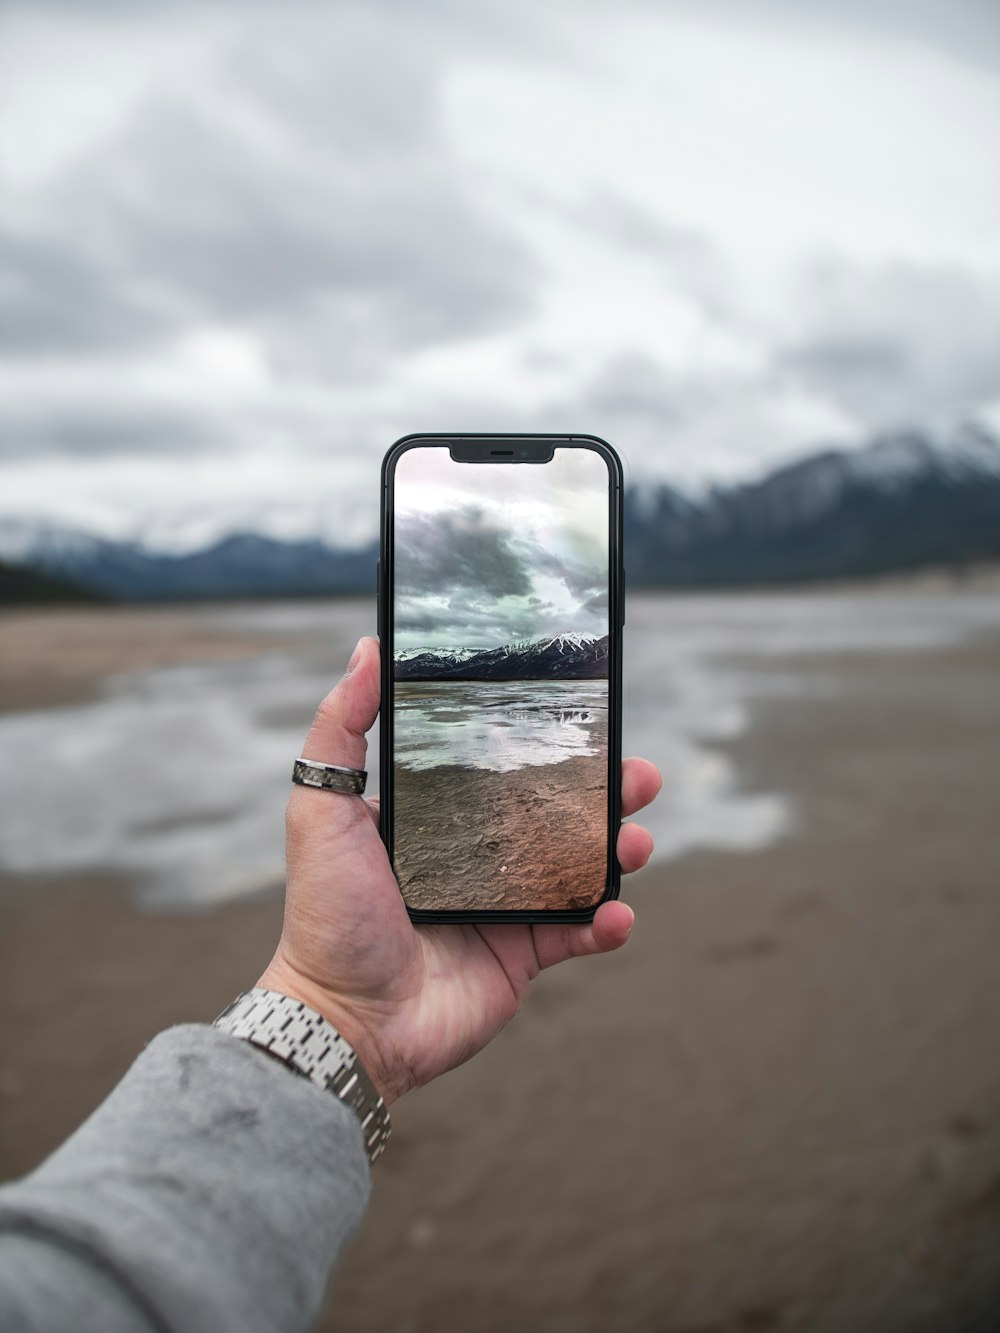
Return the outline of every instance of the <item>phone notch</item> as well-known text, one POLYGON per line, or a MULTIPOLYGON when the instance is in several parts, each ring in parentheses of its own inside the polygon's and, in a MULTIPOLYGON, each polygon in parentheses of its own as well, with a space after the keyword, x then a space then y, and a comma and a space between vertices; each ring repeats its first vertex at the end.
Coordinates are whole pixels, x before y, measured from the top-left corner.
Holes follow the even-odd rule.
POLYGON ((449 447, 451 459, 463 463, 497 464, 546 463, 552 460, 555 443, 552 439, 540 438, 513 438, 508 437, 492 438, 485 437, 453 441, 449 447))

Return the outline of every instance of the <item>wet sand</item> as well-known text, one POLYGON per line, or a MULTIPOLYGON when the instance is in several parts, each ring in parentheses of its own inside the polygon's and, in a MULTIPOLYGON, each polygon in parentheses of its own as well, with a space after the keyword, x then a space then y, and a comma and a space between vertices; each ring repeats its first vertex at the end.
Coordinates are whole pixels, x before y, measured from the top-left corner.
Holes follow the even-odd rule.
POLYGON ((535 1329, 545 1333, 720 1333, 724 1330, 807 1330, 811 1333, 986 1333, 1000 1322, 1000 642, 934 653, 787 660, 774 668, 839 680, 836 697, 766 703, 734 751, 748 784, 790 790, 799 797, 798 835, 755 855, 701 853, 647 872, 625 886, 639 919, 628 948, 608 958, 582 961, 544 975, 522 1014, 481 1057, 402 1103, 369 1218, 339 1274, 329 1327, 353 1332, 535 1329))
POLYGON ((156 608, 123 606, 91 609, 0 610, 0 636, 4 646, 0 659, 0 713, 77 703, 96 696, 110 672, 123 673, 180 664, 217 662, 261 655, 288 641, 279 634, 254 633, 228 626, 213 606, 156 608))
POLYGON ((602 896, 606 885, 607 800, 607 759, 599 754, 502 773, 450 764, 419 771, 397 765, 395 791, 398 827, 408 832, 396 842, 395 858, 407 903, 415 908, 448 906, 451 910, 483 910, 493 907, 564 910, 585 908, 602 896))
MULTIPOLYGON (((807 1330, 811 1333, 987 1333, 1000 1323, 1000 641, 984 641, 946 651, 786 659, 765 668, 837 680, 836 694, 761 703, 734 752, 745 784, 795 792, 797 833, 756 854, 698 853, 648 871, 625 885, 639 919, 623 952, 545 973, 518 1019, 476 1060, 399 1103, 366 1224, 341 1265, 324 1327, 344 1332, 721 1333, 725 1330, 807 1330)), ((209 1017, 256 977, 277 936, 281 904, 276 896, 200 915, 148 916, 131 906, 124 882, 97 875, 73 881, 4 883, 0 895, 0 996, 6 1019, 0 1066, 0 1139, 5 1173, 27 1170, 102 1098, 146 1038, 168 1023, 209 1017)))

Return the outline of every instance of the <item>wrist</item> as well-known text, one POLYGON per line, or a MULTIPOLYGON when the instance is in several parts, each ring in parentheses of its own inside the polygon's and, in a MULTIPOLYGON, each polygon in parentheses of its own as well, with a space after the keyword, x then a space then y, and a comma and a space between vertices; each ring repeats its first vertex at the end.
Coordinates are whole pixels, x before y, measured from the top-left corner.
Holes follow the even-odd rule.
POLYGON ((354 1008, 276 955, 255 984, 261 988, 277 992, 299 1001, 314 1010, 348 1042, 387 1107, 407 1090, 407 1085, 388 1068, 368 1025, 361 1019, 354 1008))
POLYGON ((215 1020, 214 1026, 274 1058, 327 1094, 331 1094, 354 1113, 361 1128, 369 1160, 372 1164, 383 1152, 391 1132, 391 1123, 382 1097, 350 1044, 321 1014, 301 1000, 270 989, 257 987, 238 995, 215 1020))

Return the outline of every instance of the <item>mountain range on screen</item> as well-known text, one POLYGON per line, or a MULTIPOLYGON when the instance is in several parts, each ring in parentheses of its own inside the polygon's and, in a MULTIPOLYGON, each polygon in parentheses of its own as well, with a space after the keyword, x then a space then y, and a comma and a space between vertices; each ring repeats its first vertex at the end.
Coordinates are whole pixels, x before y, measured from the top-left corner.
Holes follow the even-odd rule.
POLYGON ((395 655, 394 676, 399 680, 490 680, 581 679, 606 678, 608 674, 608 636, 591 637, 574 633, 563 633, 528 642, 512 643, 489 649, 460 649, 453 651, 439 649, 417 648, 395 655))

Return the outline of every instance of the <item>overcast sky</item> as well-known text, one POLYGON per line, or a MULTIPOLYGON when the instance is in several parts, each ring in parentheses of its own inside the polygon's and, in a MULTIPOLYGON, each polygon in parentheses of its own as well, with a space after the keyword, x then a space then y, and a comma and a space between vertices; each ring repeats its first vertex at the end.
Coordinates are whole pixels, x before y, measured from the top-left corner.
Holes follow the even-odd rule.
POLYGON ((972 413, 1000 424, 1000 7, 995 0, 606 0, 455 0, 347 3, 0 2, 0 514, 41 514, 100 530, 190 546, 236 526, 290 534, 318 531, 346 545, 375 535, 379 457, 396 435, 420 429, 536 429, 594 431, 614 440, 632 477, 658 475, 687 485, 754 475, 809 448, 911 423, 939 428, 972 413))
POLYGON ((488 648, 570 632, 599 637, 608 632, 608 543, 609 485, 607 465, 595 451, 578 448, 557 449, 547 464, 493 465, 455 463, 445 447, 409 450, 398 460, 394 487, 395 529, 394 648, 488 648))

